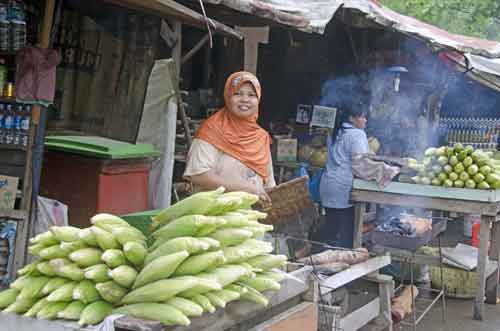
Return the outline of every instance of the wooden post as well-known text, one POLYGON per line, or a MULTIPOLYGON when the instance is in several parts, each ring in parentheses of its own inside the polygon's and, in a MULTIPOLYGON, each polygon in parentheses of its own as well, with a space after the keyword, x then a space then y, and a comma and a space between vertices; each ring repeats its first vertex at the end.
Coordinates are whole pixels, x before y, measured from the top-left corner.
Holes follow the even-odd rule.
MULTIPOLYGON (((500 263, 498 263, 496 271, 487 279, 486 286, 486 302, 489 304, 497 304, 499 295, 500 267, 500 263)), ((492 235, 490 250, 490 259, 494 261, 500 262, 500 223, 497 221, 495 221, 492 226, 491 236, 492 235)))
POLYGON ((486 269, 488 262, 488 248, 490 236, 490 227, 491 223, 495 220, 494 217, 482 215, 481 217, 480 234, 479 233, 480 240, 480 244, 478 256, 477 279, 477 289, 476 296, 474 300, 473 317, 477 320, 483 320, 484 314, 484 301, 485 297, 486 277, 486 269))
POLYGON ((244 35, 244 70, 257 75, 258 51, 259 43, 267 44, 269 39, 269 27, 237 27, 237 30, 244 35))
POLYGON ((364 216, 366 208, 366 203, 362 202, 355 204, 354 227, 353 246, 354 248, 358 248, 362 246, 363 225, 364 221, 364 216))
POLYGON ((394 282, 391 276, 384 275, 378 275, 379 288, 380 306, 380 313, 379 317, 383 320, 385 328, 383 329, 386 331, 393 331, 393 325, 391 313, 392 305, 392 295, 394 288, 394 282))
POLYGON ((172 50, 172 58, 173 58, 176 65, 177 71, 177 78, 181 77, 180 76, 182 63, 182 23, 176 20, 173 24, 173 30, 175 34, 175 44, 172 50))
MULTIPOLYGON (((32 106, 31 123, 29 131, 28 142, 25 164, 24 179, 21 204, 20 208, 28 213, 24 220, 17 222, 15 245, 12 272, 14 278, 18 269, 25 265, 26 259, 26 251, 29 237, 31 217, 32 196, 33 158, 33 147, 40 120, 41 110, 40 105, 36 104, 32 106)), ((55 4, 55 0, 46 0, 46 4, 40 40, 40 48, 48 48, 50 45, 50 40, 55 4)))

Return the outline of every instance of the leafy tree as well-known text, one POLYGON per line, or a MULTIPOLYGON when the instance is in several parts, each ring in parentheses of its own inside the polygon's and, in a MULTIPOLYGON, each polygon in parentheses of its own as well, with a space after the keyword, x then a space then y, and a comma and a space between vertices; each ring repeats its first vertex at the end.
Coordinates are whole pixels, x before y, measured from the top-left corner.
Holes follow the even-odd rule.
POLYGON ((500 0, 380 0, 380 2, 392 9, 403 14, 414 17, 420 20, 439 27, 453 33, 493 40, 500 41, 500 0))

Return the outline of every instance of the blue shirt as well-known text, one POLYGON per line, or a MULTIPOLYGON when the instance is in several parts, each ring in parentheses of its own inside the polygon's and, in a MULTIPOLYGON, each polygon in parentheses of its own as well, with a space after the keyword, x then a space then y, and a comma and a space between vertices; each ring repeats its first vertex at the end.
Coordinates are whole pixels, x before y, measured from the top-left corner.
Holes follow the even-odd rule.
POLYGON ((365 154, 369 152, 368 140, 365 132, 347 123, 343 123, 342 128, 338 131, 335 143, 332 144, 331 135, 327 140, 328 156, 325 172, 322 177, 320 185, 320 197, 323 206, 329 208, 335 208, 339 209, 351 207, 349 200, 353 180, 352 165, 352 159, 355 154, 365 154))

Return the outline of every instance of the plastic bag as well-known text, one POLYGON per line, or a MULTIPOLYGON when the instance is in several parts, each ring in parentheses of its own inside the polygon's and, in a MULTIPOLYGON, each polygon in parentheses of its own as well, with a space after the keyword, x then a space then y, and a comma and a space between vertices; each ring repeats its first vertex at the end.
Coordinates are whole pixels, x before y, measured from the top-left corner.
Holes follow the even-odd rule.
POLYGON ((320 188, 320 184, 322 176, 324 172, 324 170, 323 169, 313 174, 309 181, 309 190, 311 197, 311 199, 315 202, 320 202, 320 192, 319 194, 320 188))
POLYGON ((67 205, 55 200, 38 196, 37 198, 36 219, 33 223, 34 225, 34 229, 31 235, 32 236, 48 231, 50 227, 55 226, 68 226, 68 209, 67 205))

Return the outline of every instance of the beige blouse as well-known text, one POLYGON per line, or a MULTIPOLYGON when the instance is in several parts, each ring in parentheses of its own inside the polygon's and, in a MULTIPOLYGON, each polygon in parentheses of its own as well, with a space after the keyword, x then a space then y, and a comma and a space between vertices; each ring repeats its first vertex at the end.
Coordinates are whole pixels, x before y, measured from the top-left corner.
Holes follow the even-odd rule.
MULTIPOLYGON (((264 184, 264 180, 252 170, 238 160, 226 154, 209 143, 200 139, 194 139, 188 153, 186 168, 183 177, 189 181, 191 176, 199 175, 213 169, 217 175, 234 176, 265 189, 276 186, 271 157, 268 165, 270 177, 264 184)), ((200 191, 200 187, 195 187, 194 191, 200 191)))

